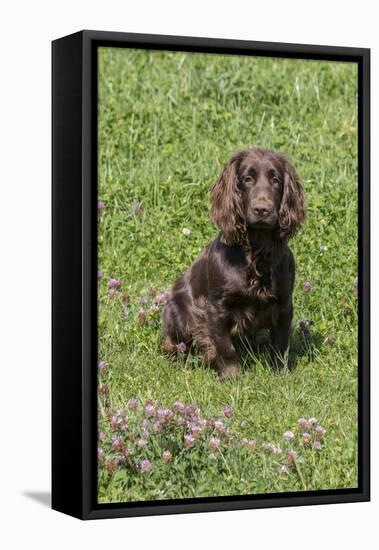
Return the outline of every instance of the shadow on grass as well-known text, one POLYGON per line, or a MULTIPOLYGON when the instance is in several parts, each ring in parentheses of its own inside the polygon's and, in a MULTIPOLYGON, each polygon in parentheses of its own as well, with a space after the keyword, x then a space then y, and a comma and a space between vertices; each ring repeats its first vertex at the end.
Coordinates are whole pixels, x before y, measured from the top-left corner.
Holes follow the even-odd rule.
MULTIPOLYGON (((275 369, 272 358, 273 351, 269 334, 261 334, 256 338, 242 338, 236 343, 236 347, 242 369, 245 371, 251 369, 254 364, 259 363, 270 369, 279 372, 283 369, 275 369)), ((290 372, 295 369, 300 358, 306 358, 309 363, 313 362, 321 349, 325 344, 325 337, 317 332, 305 332, 298 327, 292 333, 289 350, 285 358, 285 366, 290 372)))
MULTIPOLYGON (((237 352, 239 363, 243 372, 251 371, 255 365, 260 364, 265 368, 278 372, 285 370, 292 371, 296 368, 299 359, 307 358, 307 362, 312 363, 315 359, 322 347, 326 346, 325 336, 315 331, 309 332, 304 332, 301 328, 296 328, 293 332, 291 338, 289 351, 285 359, 285 369, 276 369, 272 360, 272 351, 270 338, 268 333, 260 333, 257 337, 253 338, 240 337, 233 342, 237 352)), ((196 347, 192 344, 189 350, 184 354, 172 354, 171 359, 173 364, 176 363, 176 367, 180 370, 195 370, 199 368, 210 368, 202 362, 200 355, 196 352, 196 347)), ((333 345, 332 341, 329 345, 333 345)))

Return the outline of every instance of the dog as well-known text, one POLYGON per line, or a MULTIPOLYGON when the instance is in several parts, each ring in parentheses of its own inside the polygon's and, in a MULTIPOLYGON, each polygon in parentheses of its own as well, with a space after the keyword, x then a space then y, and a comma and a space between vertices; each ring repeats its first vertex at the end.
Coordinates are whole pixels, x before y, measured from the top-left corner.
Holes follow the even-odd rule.
POLYGON ((221 379, 237 377, 240 373, 236 351, 233 341, 238 334, 253 338, 261 329, 270 329, 272 356, 275 367, 280 368, 284 363, 284 355, 289 345, 293 308, 292 298, 295 274, 295 263, 287 241, 294 236, 305 220, 306 212, 305 194, 297 173, 285 154, 262 148, 251 148, 236 152, 224 168, 211 190, 211 219, 221 232, 203 251, 186 272, 175 281, 163 312, 163 349, 170 354, 186 350, 194 344, 205 362, 217 371, 221 379))

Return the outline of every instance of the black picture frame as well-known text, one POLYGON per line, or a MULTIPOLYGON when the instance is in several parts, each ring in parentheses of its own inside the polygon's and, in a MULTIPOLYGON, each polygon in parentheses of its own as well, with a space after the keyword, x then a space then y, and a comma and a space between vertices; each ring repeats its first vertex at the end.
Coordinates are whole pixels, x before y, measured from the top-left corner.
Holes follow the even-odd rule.
POLYGON ((81 519, 89 519, 290 506, 366 501, 370 499, 370 180, 370 50, 361 48, 273 43, 220 39, 151 35, 84 30, 52 42, 52 146, 53 222, 52 279, 52 508, 81 519), (96 419, 97 349, 97 324, 96 319, 97 285, 97 52, 98 46, 104 46, 279 57, 357 62, 358 66, 359 90, 358 107, 359 157, 358 165, 359 181, 359 277, 358 290, 359 340, 358 344, 359 362, 358 382, 359 430, 358 454, 359 488, 278 494, 111 504, 97 504, 96 493, 97 464, 96 459, 97 437, 96 419))

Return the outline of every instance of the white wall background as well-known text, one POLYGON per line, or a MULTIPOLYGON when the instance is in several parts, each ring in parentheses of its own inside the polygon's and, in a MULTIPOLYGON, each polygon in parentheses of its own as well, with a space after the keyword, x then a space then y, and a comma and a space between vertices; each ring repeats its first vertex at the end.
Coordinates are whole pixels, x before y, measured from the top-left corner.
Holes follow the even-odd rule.
POLYGON ((67 0, 59 2, 15 0, 1 6, 0 123, 1 154, 0 175, 1 303, 0 402, 0 492, 1 522, 0 539, 3 548, 47 548, 62 549, 84 547, 95 549, 124 548, 224 548, 251 547, 304 549, 375 547, 378 540, 378 454, 375 449, 379 399, 376 385, 375 360, 377 353, 375 323, 378 319, 378 290, 375 283, 378 275, 378 259, 375 248, 379 216, 373 216, 373 365, 373 502, 357 504, 113 520, 84 523, 52 511, 47 506, 50 481, 50 104, 50 40, 84 28, 91 29, 200 36, 367 47, 372 47, 372 149, 373 153, 372 180, 373 212, 378 206, 376 155, 378 148, 378 35, 374 0, 307 2, 303 0, 232 1, 124 0, 67 0))

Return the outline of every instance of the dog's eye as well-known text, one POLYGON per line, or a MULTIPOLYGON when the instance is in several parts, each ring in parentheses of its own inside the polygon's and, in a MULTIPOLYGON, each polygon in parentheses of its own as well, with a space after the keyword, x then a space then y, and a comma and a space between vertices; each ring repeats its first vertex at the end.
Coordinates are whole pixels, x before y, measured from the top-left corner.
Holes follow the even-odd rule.
POLYGON ((278 186, 281 184, 281 180, 279 176, 274 175, 272 178, 272 181, 273 185, 278 186))
POLYGON ((243 178, 243 183, 252 183, 254 180, 253 176, 249 175, 243 178))

